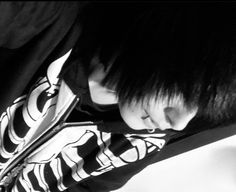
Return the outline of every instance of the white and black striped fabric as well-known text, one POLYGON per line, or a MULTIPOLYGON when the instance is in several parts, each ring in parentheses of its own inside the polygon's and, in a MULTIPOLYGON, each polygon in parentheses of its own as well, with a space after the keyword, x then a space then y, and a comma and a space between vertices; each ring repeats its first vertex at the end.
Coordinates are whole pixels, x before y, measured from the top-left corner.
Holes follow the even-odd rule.
MULTIPOLYGON (((58 125, 64 127, 61 131, 31 153, 25 160, 25 167, 20 172, 11 184, 8 190, 13 192, 22 191, 64 191, 77 183, 89 178, 100 175, 104 173, 123 166, 128 165, 143 159, 153 152, 157 152, 165 145, 167 135, 163 133, 143 134, 121 134, 101 131, 95 123, 90 123, 82 126, 80 122, 75 123, 65 122, 58 125)), ((75 96, 63 80, 59 79, 58 76, 63 65, 69 56, 71 51, 65 54, 65 55, 54 61, 49 65, 46 75, 38 80, 27 95, 17 98, 12 105, 7 108, 5 112, 1 115, 0 128, 1 132, 0 139, 0 166, 1 174, 13 162, 16 157, 21 155, 30 145, 30 144, 48 129, 53 121, 60 121, 60 116, 66 115, 64 113, 68 112, 67 108, 69 107, 75 96)))

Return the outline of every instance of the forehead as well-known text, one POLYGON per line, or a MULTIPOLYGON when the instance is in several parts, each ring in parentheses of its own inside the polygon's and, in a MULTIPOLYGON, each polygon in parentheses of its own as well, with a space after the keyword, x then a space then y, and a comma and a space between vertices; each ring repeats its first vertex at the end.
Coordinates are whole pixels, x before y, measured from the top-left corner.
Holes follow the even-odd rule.
POLYGON ((170 96, 171 95, 166 95, 158 94, 160 95, 151 94, 153 95, 144 97, 142 101, 141 102, 143 106, 147 106, 147 107, 151 108, 159 106, 176 106, 183 107, 185 106, 185 102, 184 98, 182 94, 177 94, 170 96))

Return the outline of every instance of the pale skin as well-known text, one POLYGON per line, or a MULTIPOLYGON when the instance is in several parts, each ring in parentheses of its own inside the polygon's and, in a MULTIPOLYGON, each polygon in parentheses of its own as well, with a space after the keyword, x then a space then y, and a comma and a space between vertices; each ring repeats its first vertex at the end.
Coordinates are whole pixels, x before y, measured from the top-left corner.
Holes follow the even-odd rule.
POLYGON ((158 129, 163 130, 172 129, 178 131, 183 130, 187 125, 194 117, 197 113, 198 109, 197 107, 187 108, 184 105, 183 99, 181 95, 177 95, 169 102, 164 98, 158 97, 156 98, 154 97, 144 102, 145 104, 133 102, 134 103, 124 105, 120 105, 117 98, 116 93, 112 90, 106 87, 102 86, 100 82, 104 78, 106 73, 102 67, 100 67, 91 74, 89 78, 89 86, 92 99, 94 103, 105 105, 118 104, 121 116, 127 125, 131 128, 135 130, 147 129, 149 130, 158 129))

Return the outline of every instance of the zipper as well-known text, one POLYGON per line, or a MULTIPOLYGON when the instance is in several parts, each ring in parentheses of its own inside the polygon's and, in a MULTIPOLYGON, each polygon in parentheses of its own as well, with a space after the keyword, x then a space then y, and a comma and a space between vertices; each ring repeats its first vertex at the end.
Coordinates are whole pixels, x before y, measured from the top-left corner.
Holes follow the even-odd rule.
MULTIPOLYGON (((20 153, 15 155, 9 162, 5 169, 1 170, 0 174, 0 192, 4 191, 1 187, 2 186, 6 187, 12 182, 13 178, 17 176, 20 171, 25 167, 25 160, 26 160, 28 155, 29 155, 36 149, 55 135, 64 128, 66 124, 72 124, 70 123, 65 123, 65 121, 79 101, 79 100, 80 99, 75 96, 74 96, 71 102, 65 111, 59 112, 59 113, 52 121, 48 127, 48 129, 37 137, 35 140, 28 144, 20 153)), ((91 125, 94 123, 92 122, 84 122, 80 123, 75 123, 78 125, 91 125)))
POLYGON ((94 125, 98 125, 104 122, 102 121, 98 121, 94 122, 90 121, 86 121, 84 122, 63 122, 62 125, 63 128, 67 127, 80 126, 87 126, 94 125))

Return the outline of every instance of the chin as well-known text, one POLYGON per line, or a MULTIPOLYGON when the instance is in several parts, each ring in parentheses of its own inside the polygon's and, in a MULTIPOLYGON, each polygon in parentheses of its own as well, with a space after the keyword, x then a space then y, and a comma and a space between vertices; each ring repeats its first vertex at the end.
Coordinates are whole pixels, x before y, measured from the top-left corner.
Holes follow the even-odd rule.
POLYGON ((119 105, 120 114, 125 123, 132 129, 137 130, 139 130, 146 129, 144 124, 141 118, 141 114, 140 111, 141 111, 137 105, 133 106, 135 105, 127 106, 129 105, 122 105, 124 106, 119 105))
POLYGON ((143 123, 141 119, 141 117, 140 117, 136 114, 130 110, 129 110, 126 108, 121 107, 120 110, 120 114, 125 123, 132 129, 137 130, 141 130, 146 129, 144 124, 143 123))
POLYGON ((136 130, 141 130, 146 129, 146 128, 137 123, 133 123, 132 121, 132 123, 128 121, 125 121, 125 122, 131 129, 136 130))

